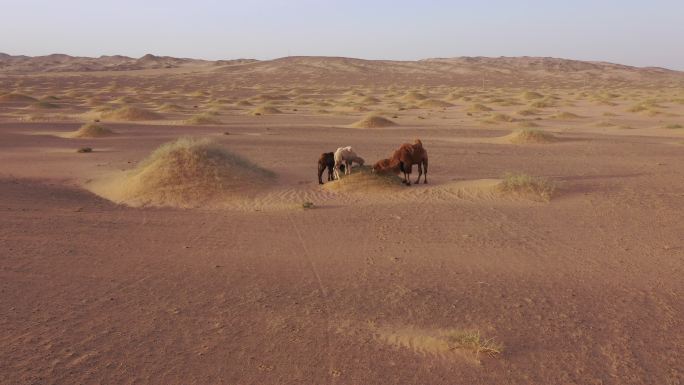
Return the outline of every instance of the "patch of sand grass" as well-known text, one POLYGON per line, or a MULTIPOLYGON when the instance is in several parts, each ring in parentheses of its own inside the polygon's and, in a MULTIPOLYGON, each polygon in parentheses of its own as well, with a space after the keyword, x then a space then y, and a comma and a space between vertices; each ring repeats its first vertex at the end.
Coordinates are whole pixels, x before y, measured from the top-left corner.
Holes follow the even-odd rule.
POLYGON ((251 110, 249 114, 255 116, 267 115, 280 114, 283 112, 277 108, 273 106, 267 105, 263 105, 251 110))
POLYGON ((444 108, 453 107, 454 105, 450 103, 441 100, 433 99, 426 99, 418 104, 419 107, 424 108, 444 108))
POLYGON ((183 121, 184 124, 191 125, 215 125, 222 124, 222 121, 213 114, 209 113, 204 113, 195 115, 183 121))
POLYGON ((557 188, 555 183, 543 177, 535 177, 522 173, 507 173, 497 187, 501 193, 522 195, 524 196, 528 196, 536 200, 549 201, 551 200, 555 193, 557 188))
POLYGON ((488 112, 493 110, 489 107, 485 105, 478 103, 474 103, 469 106, 467 110, 469 112, 488 112))
POLYGON ((141 107, 131 106, 122 106, 122 107, 109 111, 103 112, 101 116, 103 119, 115 121, 137 121, 158 120, 163 118, 163 116, 157 113, 141 107))
POLYGON ((353 167, 351 175, 342 175, 340 179, 325 184, 324 188, 331 191, 340 192, 364 193, 374 191, 384 191, 402 186, 402 179, 395 175, 374 173, 371 166, 360 166, 358 167, 353 167))
POLYGON ((557 141, 557 139, 553 134, 545 132, 541 130, 532 128, 522 128, 524 129, 517 130, 510 134, 504 137, 510 142, 516 144, 522 144, 537 143, 535 144, 551 143, 557 141))
POLYGON ((393 121, 384 117, 377 115, 369 115, 350 125, 350 127, 357 128, 382 128, 394 126, 398 125, 393 121))
POLYGON ((32 103, 37 101, 38 100, 30 96, 18 93, 7 93, 5 94, 0 95, 0 102, 28 103, 32 103))
POLYGON ((474 359, 475 363, 480 363, 480 358, 484 356, 493 358, 503 353, 505 346, 491 338, 485 338, 476 330, 460 330, 454 329, 440 330, 423 330, 410 327, 402 328, 378 328, 376 335, 379 340, 390 345, 411 350, 418 354, 431 355, 447 359, 459 357, 469 359, 474 359))
POLYGON ((112 130, 102 125, 95 122, 91 122, 83 125, 77 130, 73 132, 66 135, 67 137, 74 138, 98 138, 111 136, 116 134, 112 130))
POLYGON ((554 119, 563 120, 567 120, 578 119, 582 117, 578 115, 570 112, 563 111, 556 114, 551 117, 554 119))
POLYGON ((526 91, 521 94, 521 97, 526 100, 530 100, 541 99, 545 96, 535 91, 526 91))
POLYGON ((205 204, 211 205, 236 196, 243 196, 253 193, 254 188, 264 187, 273 181, 275 174, 268 170, 264 169, 208 139, 182 138, 162 145, 153 152, 134 169, 118 177, 92 185, 92 190, 99 195, 118 203, 122 203, 133 206, 156 206, 197 207, 205 204))

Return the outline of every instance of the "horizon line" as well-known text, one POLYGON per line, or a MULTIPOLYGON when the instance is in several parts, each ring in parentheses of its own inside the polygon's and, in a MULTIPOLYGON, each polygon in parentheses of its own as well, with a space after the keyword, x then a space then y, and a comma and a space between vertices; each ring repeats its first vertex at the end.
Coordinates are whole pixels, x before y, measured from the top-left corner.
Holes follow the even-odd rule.
POLYGON ((38 55, 14 54, 0 51, 0 55, 6 55, 12 57, 16 57, 37 58, 61 55, 73 58, 97 59, 105 57, 121 57, 138 60, 148 56, 186 60, 191 60, 211 62, 243 60, 266 61, 271 61, 289 58, 336 58, 369 61, 417 62, 426 60, 445 59, 472 58, 500 59, 503 58, 527 58, 552 59, 601 64, 609 64, 644 69, 659 69, 680 72, 684 72, 684 68, 680 69, 654 65, 642 66, 627 64, 605 60, 587 60, 553 56, 539 56, 529 55, 507 56, 486 56, 482 55, 472 56, 465 55, 457 56, 440 56, 426 57, 418 59, 399 59, 377 58, 368 58, 348 56, 330 55, 291 55, 267 58, 241 57, 229 59, 225 58, 217 59, 210 59, 197 57, 179 56, 156 54, 149 52, 138 57, 121 54, 102 54, 98 56, 78 55, 59 52, 38 55))

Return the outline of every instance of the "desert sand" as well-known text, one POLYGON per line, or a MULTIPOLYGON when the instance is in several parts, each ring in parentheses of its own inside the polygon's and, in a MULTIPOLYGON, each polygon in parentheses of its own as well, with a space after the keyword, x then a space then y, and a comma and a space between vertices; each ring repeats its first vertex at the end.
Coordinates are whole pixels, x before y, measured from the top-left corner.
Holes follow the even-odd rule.
POLYGON ((83 58, 55 55, 34 58, 0 55, 0 384, 684 384, 684 223, 684 72, 547 58, 457 58, 402 62, 312 57, 213 62, 152 56, 83 58), (318 186, 315 164, 320 154, 350 144, 369 165, 419 137, 431 157, 427 183, 406 187, 393 175, 377 176, 365 168, 337 181, 318 186))

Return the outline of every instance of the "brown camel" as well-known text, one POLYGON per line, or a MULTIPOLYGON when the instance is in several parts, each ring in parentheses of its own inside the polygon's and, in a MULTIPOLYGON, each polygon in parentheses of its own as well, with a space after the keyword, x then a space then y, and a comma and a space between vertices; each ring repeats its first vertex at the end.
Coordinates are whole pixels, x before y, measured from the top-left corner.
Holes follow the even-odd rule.
POLYGON ((375 163, 373 167, 373 171, 379 174, 392 174, 397 175, 401 172, 400 168, 400 164, 397 160, 393 165, 392 158, 387 158, 379 161, 375 163))
POLYGON ((415 183, 418 184, 422 175, 424 175, 424 183, 427 184, 428 160, 428 155, 420 140, 416 139, 414 144, 405 143, 397 150, 393 154, 391 158, 379 161, 374 167, 375 172, 392 172, 397 173, 397 169, 404 174, 404 182, 407 186, 411 186, 410 175, 414 164, 418 165, 419 174, 415 183))

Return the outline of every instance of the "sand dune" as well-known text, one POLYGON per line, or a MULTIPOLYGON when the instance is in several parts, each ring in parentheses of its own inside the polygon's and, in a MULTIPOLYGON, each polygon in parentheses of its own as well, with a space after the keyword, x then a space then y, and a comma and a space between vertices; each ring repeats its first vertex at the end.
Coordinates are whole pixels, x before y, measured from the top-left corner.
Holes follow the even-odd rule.
POLYGON ((261 61, 209 62, 148 56, 141 59, 110 57, 91 59, 62 57, 20 58, 0 55, 0 95, 0 121, 0 383, 5 384, 424 384, 680 384, 683 377, 682 230, 681 219, 684 184, 684 75, 675 71, 546 58, 462 58, 401 61, 298 57, 261 61), (365 166, 338 180, 317 184, 319 154, 350 145, 371 164, 419 137, 430 154, 428 184, 403 185, 399 177, 374 175, 365 166), (397 128, 351 129, 350 122, 375 127, 367 112, 401 123, 397 128), (271 106, 285 113, 255 117, 248 114, 260 106, 271 106), (100 139, 107 128, 122 134, 100 139), (60 108, 33 108, 40 101, 60 108))

